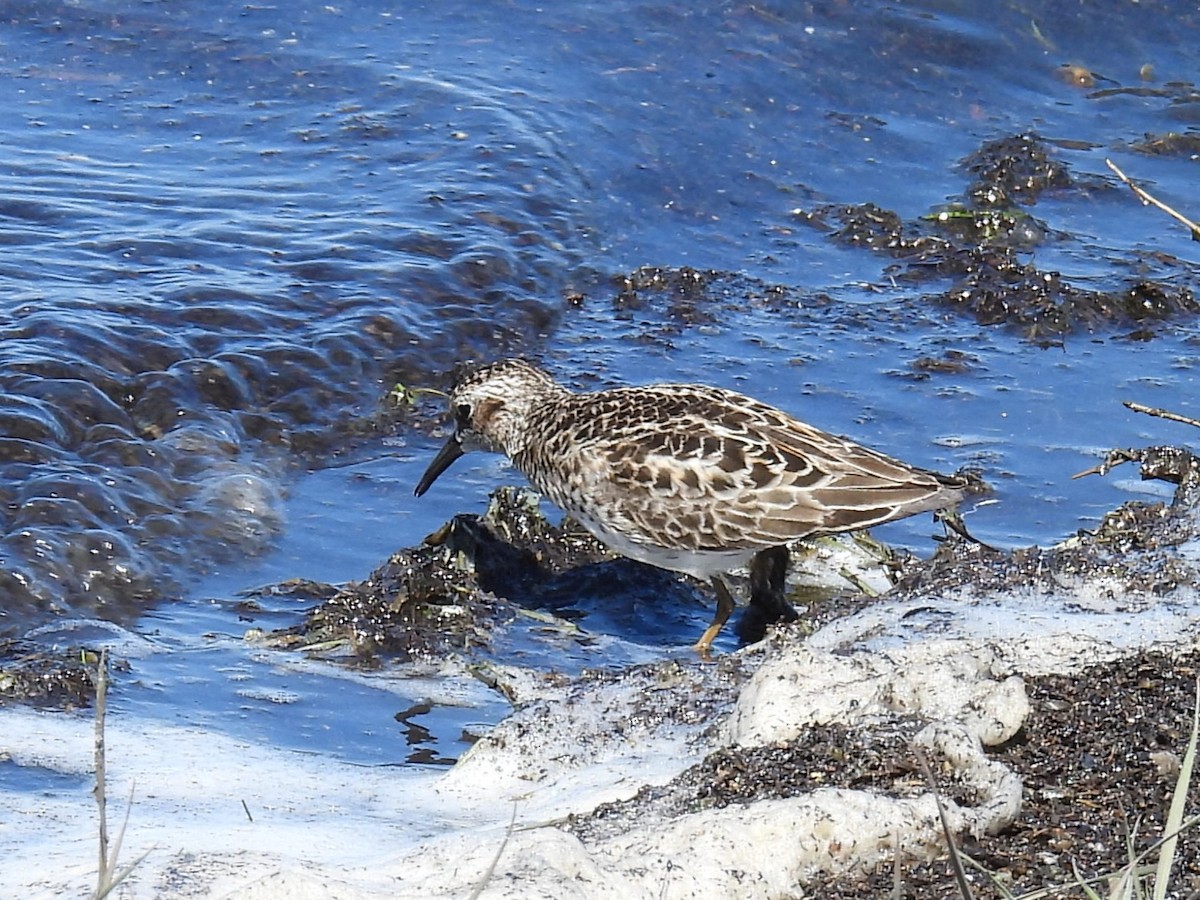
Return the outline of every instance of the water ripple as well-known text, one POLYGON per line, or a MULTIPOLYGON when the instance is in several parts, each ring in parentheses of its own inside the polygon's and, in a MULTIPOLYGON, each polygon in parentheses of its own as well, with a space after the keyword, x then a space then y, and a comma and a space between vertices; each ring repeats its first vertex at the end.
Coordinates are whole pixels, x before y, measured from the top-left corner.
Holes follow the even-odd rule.
POLYGON ((341 425, 372 410, 393 371, 430 372, 492 344, 497 333, 536 334, 554 318, 562 272, 576 263, 577 226, 570 207, 579 187, 541 122, 512 111, 487 84, 449 81, 380 64, 368 54, 317 55, 254 24, 251 10, 216 35, 212 18, 181 7, 169 15, 38 4, 5 18, 4 44, 23 48, 0 72, 20 101, 0 144, 0 590, 6 593, 0 632, 20 630, 49 615, 99 613, 119 620, 176 591, 189 568, 263 549, 282 525, 282 494, 291 459, 337 448, 341 425))

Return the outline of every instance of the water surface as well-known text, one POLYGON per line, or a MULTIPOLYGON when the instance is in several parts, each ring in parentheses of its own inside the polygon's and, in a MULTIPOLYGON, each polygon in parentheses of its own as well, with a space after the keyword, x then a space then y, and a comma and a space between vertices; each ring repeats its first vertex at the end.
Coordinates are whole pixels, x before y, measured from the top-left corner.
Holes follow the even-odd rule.
MULTIPOLYGON (((1072 178, 1028 208, 1051 237, 1025 251, 1030 263, 1084 288, 1114 291, 1140 277, 1194 288, 1196 244, 1158 212, 1141 207, 1103 166, 1109 156, 1170 203, 1191 205, 1196 150, 1146 153, 1145 135, 1196 134, 1197 9, 1186 3, 1001 5, 676 3, 270 4, 7 3, 0 21, 7 114, 0 123, 0 632, 65 644, 117 623, 132 661, 116 707, 357 761, 406 762, 410 732, 393 714, 455 690, 479 712, 446 712, 428 742, 446 759, 462 751, 461 731, 484 726, 504 710, 463 685, 364 679, 244 647, 244 629, 294 620, 302 611, 279 607, 246 621, 237 592, 286 577, 352 580, 457 512, 482 509, 491 486, 520 479, 495 458, 464 459, 419 503, 410 491, 438 441, 381 411, 393 383, 441 383, 455 361, 523 352, 577 386, 689 379, 735 387, 915 463, 949 470, 975 464, 996 487, 995 501, 970 515, 971 530, 1001 547, 1054 542, 1091 523, 1139 487, 1125 478, 1069 480, 1106 448, 1189 440, 1186 429, 1123 411, 1123 398, 1195 415, 1196 322, 1154 322, 1138 340, 1118 326, 1069 333, 1050 346, 928 300, 932 286, 902 279, 890 256, 840 244, 800 215, 826 204, 874 203, 911 221, 964 197, 973 178, 962 161, 988 140, 1035 131, 1072 178), (789 305, 733 299, 693 322, 662 301, 622 308, 615 278, 645 265, 718 270, 788 289, 789 305), (964 353, 965 371, 919 375, 915 361, 964 353)), ((616 608, 592 625, 621 644, 563 656, 566 668, 682 651, 708 610, 697 607, 644 647, 636 617, 616 608)), ((932 526, 924 517, 881 529, 884 539, 928 553, 932 526)))

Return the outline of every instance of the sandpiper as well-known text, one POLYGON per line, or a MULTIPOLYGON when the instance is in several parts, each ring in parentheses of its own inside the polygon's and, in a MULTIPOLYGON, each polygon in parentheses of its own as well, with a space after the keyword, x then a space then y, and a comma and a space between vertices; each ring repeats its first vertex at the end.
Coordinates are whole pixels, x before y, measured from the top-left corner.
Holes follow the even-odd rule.
POLYGON ((719 599, 716 615, 695 646, 705 653, 736 606, 723 574, 750 561, 756 554, 808 536, 866 528, 922 512, 952 509, 970 480, 919 469, 799 421, 783 411, 733 391, 693 384, 660 384, 576 394, 556 383, 546 372, 523 360, 509 359, 475 368, 460 376, 449 397, 456 430, 425 471, 414 491, 419 498, 458 457, 475 448, 503 452, 533 485, 616 553, 662 568, 710 580, 719 599))

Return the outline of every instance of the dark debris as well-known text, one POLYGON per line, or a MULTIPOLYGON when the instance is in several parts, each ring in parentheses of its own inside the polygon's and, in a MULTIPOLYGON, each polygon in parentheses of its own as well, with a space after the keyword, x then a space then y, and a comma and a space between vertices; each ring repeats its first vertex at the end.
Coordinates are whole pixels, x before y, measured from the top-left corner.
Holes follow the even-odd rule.
POLYGON ((634 312, 652 308, 660 311, 678 327, 703 325, 718 321, 718 314, 726 307, 743 310, 747 304, 775 308, 790 301, 795 306, 795 291, 783 286, 768 284, 742 274, 712 270, 699 270, 688 267, 673 268, 645 266, 613 279, 615 291, 612 302, 616 315, 627 317, 634 312))
POLYGON ((1189 287, 1140 279, 1107 291, 1079 288, 1063 278, 1060 273, 1044 271, 1020 258, 1031 240, 1049 231, 1022 212, 966 214, 952 210, 930 218, 933 224, 906 225, 894 213, 867 204, 829 208, 819 218, 836 219, 841 225, 832 233, 835 240, 887 253, 902 264, 892 273, 898 282, 919 283, 950 280, 950 287, 927 295, 925 300, 965 311, 981 324, 1017 327, 1032 341, 1081 332, 1093 332, 1190 317, 1200 313, 1200 304, 1189 287))
MULTIPOLYGON (((1133 832, 1136 851, 1141 852, 1163 835, 1163 822, 1173 794, 1178 763, 1186 749, 1200 670, 1200 654, 1193 652, 1179 657, 1147 652, 1075 674, 1026 678, 1032 711, 1018 735, 1005 746, 991 750, 992 757, 1016 771, 1024 783, 1023 808, 1014 824, 998 835, 974 839, 959 835, 960 846, 1016 895, 1052 885, 1074 885, 1074 867, 1084 878, 1113 873, 1128 862, 1127 836, 1133 832)), ((962 900, 946 856, 931 863, 902 862, 899 877, 905 899, 962 900)), ((890 862, 873 872, 836 878, 820 877, 805 886, 812 896, 838 900, 867 900, 890 895, 895 876, 890 862)), ((1200 887, 1200 833, 1193 829, 1182 834, 1168 898, 1184 898, 1200 887)), ((996 900, 1004 896, 983 874, 968 870, 976 900, 996 900)), ((1194 778, 1189 791, 1188 816, 1200 809, 1200 780, 1194 778)), ((836 783, 846 783, 856 770, 853 762, 836 783)), ((1083 896, 1078 890, 1061 896, 1083 896)))
POLYGON ((458 515, 420 546, 399 551, 363 581, 352 583, 324 598, 301 625, 271 633, 268 640, 278 647, 305 648, 345 645, 363 662, 374 664, 380 655, 402 661, 439 659, 449 651, 487 644, 496 623, 512 618, 514 607, 508 600, 521 594, 521 584, 543 582, 550 574, 607 556, 603 546, 570 522, 561 527, 550 524, 540 512, 537 497, 528 491, 501 487, 495 492, 484 516, 458 515))
POLYGON ((1150 448, 1118 449, 1111 451, 1100 465, 1076 477, 1089 474, 1105 474, 1116 466, 1129 462, 1139 462, 1141 480, 1162 480, 1177 485, 1172 504, 1174 508, 1185 509, 1196 505, 1200 500, 1200 460, 1185 448, 1172 446, 1155 446, 1150 448))
POLYGON ((1122 461, 1133 459, 1143 462, 1143 478, 1162 478, 1178 485, 1172 503, 1131 501, 1108 513, 1094 531, 1082 531, 1074 538, 1052 548, 1030 547, 1002 553, 964 541, 945 542, 927 563, 910 558, 891 598, 942 596, 964 586, 983 594, 1025 588, 1048 592, 1059 590, 1063 579, 1083 577, 1109 580, 1122 603, 1138 603, 1140 599, 1166 595, 1182 584, 1196 584, 1197 572, 1175 550, 1195 536, 1194 514, 1200 480, 1200 463, 1186 448, 1156 447, 1143 450, 1116 451, 1122 461))
POLYGON ((1071 334, 1135 328, 1138 340, 1151 338, 1153 324, 1190 318, 1200 313, 1200 302, 1187 285, 1141 278, 1102 291, 1079 287, 1057 272, 1043 270, 1023 258, 1049 240, 1063 238, 1023 209, 1047 192, 1081 189, 1046 143, 1035 135, 1027 134, 988 142, 962 163, 978 179, 966 189, 964 199, 912 223, 874 204, 828 205, 797 214, 796 219, 828 232, 834 241, 887 254, 898 262, 888 273, 899 283, 916 284, 943 282, 949 285, 927 293, 926 301, 966 313, 982 325, 1001 325, 1016 328, 1032 341, 1050 341, 1071 334))
POLYGON ((60 648, 46 648, 22 641, 0 641, 0 706, 17 703, 40 707, 67 710, 89 707, 95 699, 94 673, 96 660, 88 658, 88 652, 78 647, 60 648))
POLYGON ((1149 155, 1168 156, 1182 156, 1194 159, 1200 155, 1200 134, 1195 132, 1179 133, 1174 131, 1161 134, 1146 134, 1142 140, 1132 142, 1129 146, 1131 150, 1149 155))
MULTIPOLYGON (((1057 231, 1029 211, 1041 197, 1068 192, 1080 194, 1119 189, 1114 179, 1073 175, 1054 144, 1028 132, 986 142, 962 161, 962 169, 973 178, 956 201, 939 205, 913 222, 873 203, 816 205, 791 211, 791 221, 824 231, 836 243, 885 254, 895 261, 886 269, 886 283, 877 287, 882 297, 894 296, 897 283, 910 295, 924 289, 925 294, 913 301, 960 313, 983 325, 1013 328, 1032 341, 1053 346, 1069 335, 1107 333, 1135 340, 1152 340, 1158 325, 1196 317, 1200 304, 1191 285, 1197 272, 1181 260, 1158 257, 1155 264, 1171 273, 1169 279, 1152 279, 1143 259, 1134 254, 1127 267, 1137 275, 1100 289, 1081 286, 1061 273, 1040 268, 1032 256, 1050 242, 1077 240, 1074 235, 1057 231)), ((666 334, 721 322, 728 309, 763 308, 793 314, 834 304, 828 296, 765 283, 738 273, 687 267, 646 266, 613 278, 612 305, 618 317, 657 315, 666 334)), ((655 340, 654 332, 642 321, 641 340, 655 340)), ((1170 146, 1186 146, 1185 140, 1175 140, 1170 146)), ((887 312, 882 303, 873 312, 887 312)))
POLYGON ((1008 208, 1012 206, 1034 204, 1044 192, 1071 187, 1072 180, 1065 165, 1058 161, 1044 141, 1033 133, 1004 137, 986 142, 962 162, 963 167, 975 177, 976 181, 966 191, 973 208, 1008 208))
MULTIPOLYGON (((757 801, 799 796, 824 787, 848 787, 908 797, 920 795, 928 790, 909 742, 923 724, 914 720, 900 724, 893 723, 877 728, 852 728, 839 724, 811 726, 790 742, 750 748, 728 747, 717 750, 664 785, 645 785, 631 799, 602 804, 588 815, 572 817, 568 828, 584 841, 593 842, 625 832, 641 819, 669 819, 703 810, 757 801)), ((961 788, 947 783, 940 786, 950 795, 962 799, 961 788)))

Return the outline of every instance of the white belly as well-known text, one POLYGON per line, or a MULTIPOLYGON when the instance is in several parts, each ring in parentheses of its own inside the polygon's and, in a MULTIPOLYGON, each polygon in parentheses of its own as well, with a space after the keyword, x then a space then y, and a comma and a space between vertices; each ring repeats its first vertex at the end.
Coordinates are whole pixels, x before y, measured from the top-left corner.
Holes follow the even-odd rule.
POLYGON ((592 534, 614 552, 622 556, 665 569, 691 575, 706 580, 717 574, 721 574, 744 565, 753 557, 758 549, 744 549, 693 551, 664 548, 633 540, 622 534, 608 531, 585 515, 575 514, 575 518, 592 534))

